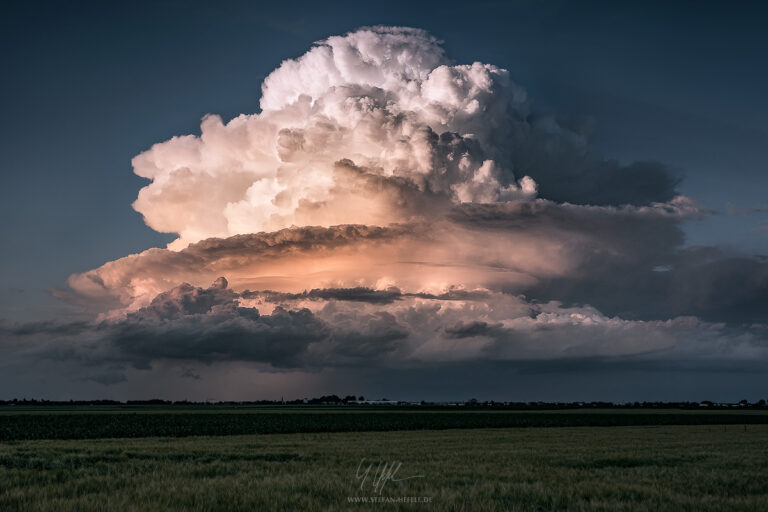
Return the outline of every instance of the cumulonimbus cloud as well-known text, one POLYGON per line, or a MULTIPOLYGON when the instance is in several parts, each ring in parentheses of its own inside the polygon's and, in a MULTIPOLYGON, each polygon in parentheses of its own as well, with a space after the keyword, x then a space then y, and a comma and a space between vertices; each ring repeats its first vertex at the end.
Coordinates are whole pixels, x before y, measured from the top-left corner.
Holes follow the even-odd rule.
POLYGON ((445 57, 438 41, 422 30, 402 28, 374 27, 321 41, 302 57, 286 61, 264 80, 261 113, 240 116, 225 124, 216 115, 204 118, 200 136, 181 136, 158 144, 133 159, 135 173, 152 181, 141 190, 134 206, 153 229, 180 235, 171 247, 180 248, 202 239, 277 230, 295 225, 384 224, 432 217, 440 205, 473 202, 485 203, 536 196, 540 179, 544 198, 551 194, 556 200, 600 204, 647 204, 671 200, 676 179, 660 165, 640 164, 624 167, 600 158, 587 150, 583 136, 559 124, 554 118, 532 117, 525 90, 511 81, 507 71, 488 64, 455 65, 445 57))
POLYGON ((523 88, 514 83, 506 70, 485 63, 456 64, 446 56, 438 40, 419 29, 374 26, 318 42, 304 56, 284 62, 264 80, 260 113, 239 116, 226 123, 214 115, 204 117, 200 135, 180 136, 158 144, 133 159, 134 172, 149 180, 133 205, 152 229, 179 235, 170 245, 127 256, 69 278, 69 289, 56 292, 98 314, 92 322, 31 324, 3 328, 15 337, 63 339, 54 354, 147 367, 155 360, 196 361, 252 361, 278 368, 360 365, 399 366, 475 360, 555 360, 580 358, 701 359, 765 357, 765 331, 760 307, 768 302, 768 263, 745 255, 728 257, 704 248, 685 248, 681 221, 707 214, 692 200, 675 192, 680 177, 659 163, 643 162, 622 166, 590 150, 584 132, 534 111, 523 88))

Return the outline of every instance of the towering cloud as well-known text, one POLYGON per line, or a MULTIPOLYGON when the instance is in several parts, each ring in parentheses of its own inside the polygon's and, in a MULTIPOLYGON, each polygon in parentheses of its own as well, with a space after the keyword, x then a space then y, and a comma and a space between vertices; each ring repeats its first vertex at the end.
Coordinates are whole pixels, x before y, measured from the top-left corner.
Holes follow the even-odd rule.
POLYGON ((685 248, 680 222, 709 213, 675 191, 679 178, 660 163, 617 164, 590 150, 583 132, 534 111, 524 89, 512 82, 507 71, 485 63, 455 64, 444 53, 439 41, 420 29, 375 26, 316 43, 304 56, 284 62, 263 81, 260 113, 240 116, 226 123, 213 114, 203 118, 200 136, 184 135, 156 145, 133 159, 135 173, 150 180, 133 205, 152 229, 179 235, 169 247, 127 256, 70 278, 69 289, 56 292, 98 314, 92 322, 35 324, 4 327, 5 335, 38 340, 29 353, 150 368, 154 362, 254 362, 271 370, 361 366, 396 368, 477 361, 633 360, 647 364, 734 361, 765 357, 766 329, 762 315, 768 296, 766 261, 702 248, 685 248))
POLYGON ((470 202, 488 203, 536 196, 538 175, 546 185, 541 191, 563 201, 646 204, 671 199, 674 180, 661 165, 635 164, 625 169, 587 152, 583 136, 562 126, 554 118, 531 116, 525 91, 511 81, 507 71, 488 64, 452 65, 435 39, 417 29, 377 27, 323 40, 300 59, 286 61, 264 80, 260 114, 242 115, 225 124, 216 115, 204 118, 200 137, 182 136, 157 145, 133 159, 135 173, 153 181, 141 191, 134 205, 153 229, 180 235, 172 247, 177 249, 205 238, 277 230, 295 225, 382 224, 432 217, 447 205, 470 202))

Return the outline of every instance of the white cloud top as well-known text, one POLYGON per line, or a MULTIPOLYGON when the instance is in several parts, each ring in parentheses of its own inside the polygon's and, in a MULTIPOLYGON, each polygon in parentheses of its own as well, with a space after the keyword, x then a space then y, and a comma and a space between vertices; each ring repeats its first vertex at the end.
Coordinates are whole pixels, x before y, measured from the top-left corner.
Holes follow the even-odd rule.
POLYGON ((507 71, 488 64, 450 65, 436 39, 417 29, 374 27, 321 41, 302 57, 286 61, 263 82, 262 114, 242 115, 225 124, 218 116, 206 116, 201 125, 201 137, 183 136, 156 145, 133 160, 134 171, 153 182, 141 190, 133 208, 143 214, 148 225, 159 231, 179 234, 175 249, 206 238, 276 230, 294 225, 383 224, 412 220, 442 198, 451 202, 491 202, 536 195, 536 183, 503 167, 504 139, 510 135, 509 120, 526 114, 525 92, 510 81, 507 71), (404 190, 411 192, 412 200, 403 205, 404 190), (360 172, 346 172, 353 166, 360 172))

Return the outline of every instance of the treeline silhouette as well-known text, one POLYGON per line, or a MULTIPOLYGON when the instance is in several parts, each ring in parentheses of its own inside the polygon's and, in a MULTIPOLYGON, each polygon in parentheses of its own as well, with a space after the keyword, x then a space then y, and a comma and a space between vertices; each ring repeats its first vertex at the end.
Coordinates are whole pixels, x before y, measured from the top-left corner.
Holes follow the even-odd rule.
POLYGON ((383 399, 367 400, 362 396, 349 395, 342 397, 335 395, 324 395, 319 397, 287 400, 223 401, 191 401, 187 400, 173 401, 158 399, 120 401, 103 399, 99 400, 63 400, 25 399, 0 400, 0 407, 17 406, 53 407, 72 406, 158 406, 169 407, 202 406, 212 407, 223 406, 235 407, 240 406, 278 406, 282 405, 301 406, 305 405, 364 406, 376 405, 383 407, 399 406, 404 407, 453 407, 515 409, 520 410, 553 409, 728 409, 763 409, 768 407, 764 398, 754 402, 746 400, 732 403, 708 401, 694 402, 679 401, 667 402, 659 401, 627 402, 619 403, 603 401, 581 402, 547 402, 541 401, 531 402, 481 401, 474 399, 463 401, 402 401, 383 399))

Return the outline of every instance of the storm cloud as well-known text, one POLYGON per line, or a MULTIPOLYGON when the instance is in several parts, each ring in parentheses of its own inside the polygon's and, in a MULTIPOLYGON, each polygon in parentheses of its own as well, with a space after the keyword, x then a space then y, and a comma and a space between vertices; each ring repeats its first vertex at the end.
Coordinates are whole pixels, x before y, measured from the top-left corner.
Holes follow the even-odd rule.
POLYGON ((506 70, 484 63, 456 64, 446 55, 439 41, 420 29, 375 26, 320 41, 300 58, 284 61, 262 84, 261 112, 237 117, 226 123, 213 114, 203 118, 200 135, 183 135, 155 145, 133 159, 134 172, 149 181, 132 204, 152 229, 178 236, 169 246, 126 256, 70 277, 67 288, 54 291, 60 298, 79 305, 91 319, 1 325, 5 348, 30 359, 77 361, 89 368, 88 379, 110 386, 131 383, 119 368, 145 370, 171 363, 187 381, 206 380, 190 367, 248 363, 265 372, 320 372, 342 368, 371 368, 380 372, 505 362, 547 367, 635 364, 661 368, 730 365, 767 360, 768 262, 758 257, 685 244, 681 223, 716 214, 676 191, 682 176, 658 162, 617 163, 592 150, 584 130, 536 112, 524 89, 512 81, 506 70), (93 371, 101 365, 118 370, 93 371))

